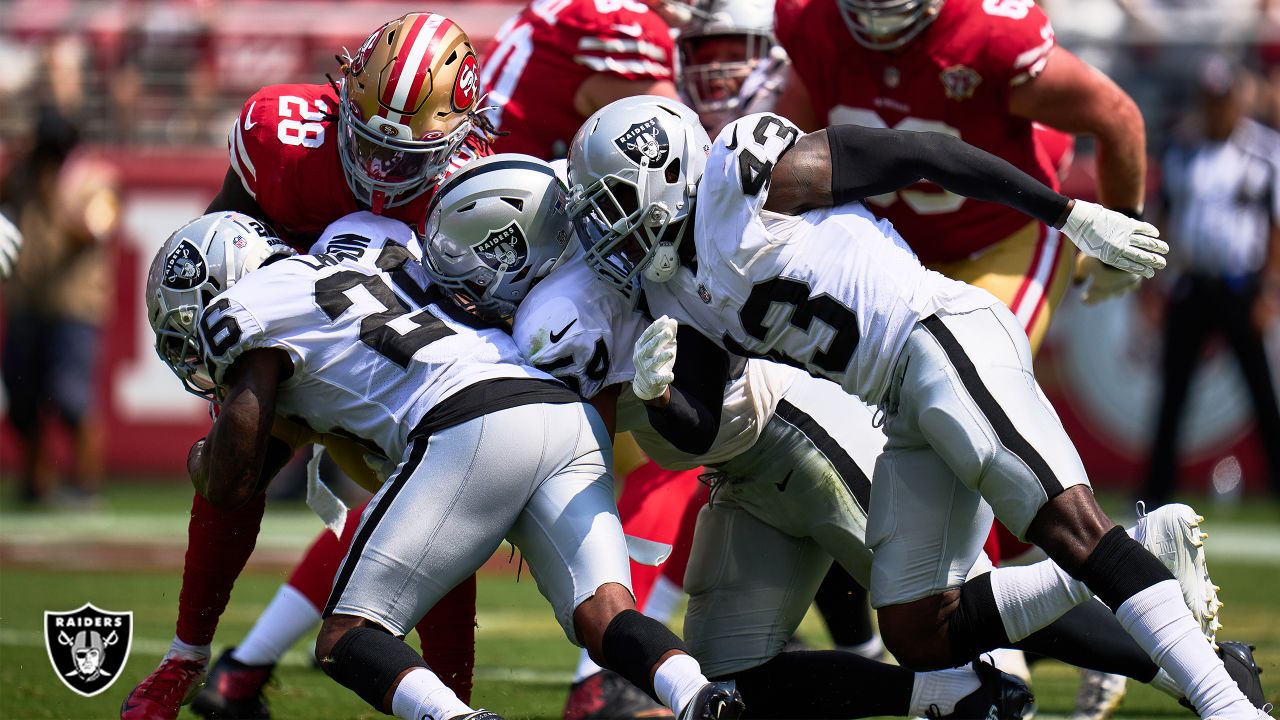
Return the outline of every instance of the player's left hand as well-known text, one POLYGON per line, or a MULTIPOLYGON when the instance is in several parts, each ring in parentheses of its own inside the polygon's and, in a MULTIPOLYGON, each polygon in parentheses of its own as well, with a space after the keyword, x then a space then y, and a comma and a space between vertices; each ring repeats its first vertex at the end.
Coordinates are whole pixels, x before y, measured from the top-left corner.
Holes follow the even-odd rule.
POLYGON ((664 315, 656 320, 644 331, 636 342, 633 354, 633 361, 636 371, 632 383, 633 392, 642 400, 652 400, 663 396, 674 379, 674 364, 676 356, 676 332, 678 325, 676 321, 664 315))
POLYGON ((1086 284, 1082 299, 1085 305, 1094 305, 1109 299, 1120 296, 1137 288, 1142 280, 1141 276, 1112 267, 1093 257, 1082 255, 1077 263, 1076 282, 1086 284))
POLYGON ((1151 224, 1139 221, 1096 204, 1076 199, 1061 231, 1083 252, 1112 266, 1146 278, 1154 277, 1155 271, 1165 267, 1166 261, 1163 256, 1169 252, 1169 245, 1158 239, 1159 231, 1151 224))

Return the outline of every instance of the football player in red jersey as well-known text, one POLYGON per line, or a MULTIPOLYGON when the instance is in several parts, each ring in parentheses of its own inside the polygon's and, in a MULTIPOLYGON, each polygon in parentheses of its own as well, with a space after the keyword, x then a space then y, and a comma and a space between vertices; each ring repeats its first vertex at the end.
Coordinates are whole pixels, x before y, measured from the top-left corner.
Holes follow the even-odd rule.
POLYGON ((523 153, 550 160, 564 157, 568 143, 583 121, 598 109, 619 98, 645 94, 677 98, 673 80, 674 51, 670 23, 682 21, 691 10, 684 5, 662 0, 535 0, 503 25, 485 54, 483 85, 488 90, 486 118, 504 135, 495 140, 495 151, 523 153))
MULTIPOLYGON (((778 109, 807 129, 841 123, 948 133, 1001 157, 1055 189, 1058 181, 1048 150, 1060 137, 1037 143, 1038 123, 1068 133, 1094 136, 1098 150, 1098 192, 1103 205, 1140 215, 1144 198, 1145 138, 1143 120, 1135 104, 1117 85, 1057 45, 1049 21, 1031 0, 778 0, 776 35, 794 63, 778 109)), ((1038 348, 1053 311, 1064 294, 1075 254, 1056 232, 992 204, 967 200, 925 183, 869 201, 874 211, 892 221, 923 262, 947 275, 986 288, 1011 307, 1038 348)), ((1132 286, 1137 279, 1088 264, 1081 268, 1093 281, 1086 299, 1094 300, 1132 286)))
MULTIPOLYGON (((303 253, 331 221, 360 209, 369 209, 420 227, 434 186, 451 171, 476 156, 490 154, 486 124, 475 112, 480 93, 480 67, 468 35, 450 19, 431 13, 411 13, 379 27, 343 65, 341 83, 267 86, 249 98, 229 134, 230 165, 223 186, 206 211, 235 210, 266 221, 303 253)), ((163 661, 122 703, 121 720, 172 720, 195 694, 207 669, 212 638, 234 583, 252 552, 265 507, 262 494, 236 511, 218 510, 197 493, 193 500, 176 635, 163 661)), ((461 697, 469 697, 474 636, 474 579, 458 587, 423 622, 424 650, 461 697)), ((284 603, 275 616, 293 615, 292 626, 283 630, 296 636, 308 630, 308 605, 318 620, 336 569, 350 542, 359 516, 359 508, 349 517, 342 542, 321 535, 276 601, 284 603)), ((229 652, 216 669, 208 711, 223 717, 269 717, 261 692, 273 665, 239 661, 229 652)), ((350 441, 295 427, 276 429, 293 449, 314 442, 325 444, 345 471, 363 484, 377 486, 364 461, 364 450, 350 441)))

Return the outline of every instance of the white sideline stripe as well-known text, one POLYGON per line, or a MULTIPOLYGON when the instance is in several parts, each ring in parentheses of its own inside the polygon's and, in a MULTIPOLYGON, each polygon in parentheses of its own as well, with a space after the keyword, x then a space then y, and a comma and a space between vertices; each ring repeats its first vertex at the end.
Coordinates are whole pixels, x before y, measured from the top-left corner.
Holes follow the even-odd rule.
MULTIPOLYGON (((0 542, 15 545, 33 545, 108 542, 114 541, 122 543, 144 541, 172 547, 185 547, 187 526, 186 512, 176 511, 170 514, 150 513, 50 514, 46 515, 0 512, 0 542), (74 523, 76 540, 69 541, 67 527, 74 523)), ((1280 566, 1280 527, 1262 524, 1231 524, 1210 518, 1203 527, 1212 535, 1206 546, 1210 562, 1227 561, 1280 566)), ((315 515, 307 511, 268 512, 258 540, 259 546, 284 549, 305 549, 323 527, 315 515)))
MULTIPOLYGON (((566 686, 573 681, 573 672, 538 670, 523 668, 494 666, 496 667, 477 667, 474 672, 477 680, 487 680, 511 682, 520 684, 566 686)), ((41 633, 0 628, 0 647, 45 648, 44 638, 41 633)), ((170 641, 153 638, 141 638, 134 635, 129 659, 137 661, 140 655, 150 656, 155 663, 170 649, 170 641)), ((287 652, 279 664, 286 667, 313 667, 308 653, 298 649, 294 649, 287 652)))

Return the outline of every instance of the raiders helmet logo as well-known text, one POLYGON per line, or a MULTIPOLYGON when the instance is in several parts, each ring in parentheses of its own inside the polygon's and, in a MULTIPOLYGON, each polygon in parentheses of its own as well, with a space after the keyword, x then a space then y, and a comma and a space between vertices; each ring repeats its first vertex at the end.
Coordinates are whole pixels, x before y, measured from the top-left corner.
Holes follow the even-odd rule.
POLYGON ((87 603, 76 610, 67 612, 45 612, 44 634, 46 649, 55 673, 68 688, 84 697, 91 697, 107 690, 118 678, 128 659, 132 636, 132 612, 115 612, 105 611, 87 603))
POLYGON ((614 143, 628 158, 641 167, 660 167, 665 164, 669 153, 669 140, 664 128, 660 125, 657 116, 643 122, 634 124, 622 135, 614 139, 614 143))
POLYGON ((944 86, 946 97, 953 100, 959 101, 971 98, 982 79, 975 70, 963 65, 956 65, 944 69, 938 77, 944 86))
POLYGON ((528 246, 523 234, 515 220, 501 230, 491 231, 484 241, 473 247, 473 251, 482 262, 494 271, 507 272, 523 267, 528 257, 528 246))
POLYGON ((207 278, 207 268, 204 256, 198 248, 188 240, 184 239, 173 252, 168 255, 165 261, 164 274, 162 285, 167 288, 175 290, 190 290, 204 283, 207 278))

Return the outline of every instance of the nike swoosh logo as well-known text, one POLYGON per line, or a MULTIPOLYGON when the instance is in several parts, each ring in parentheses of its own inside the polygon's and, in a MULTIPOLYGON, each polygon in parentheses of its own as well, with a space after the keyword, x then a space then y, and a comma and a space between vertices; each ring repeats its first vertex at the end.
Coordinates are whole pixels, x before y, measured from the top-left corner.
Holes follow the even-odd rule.
POLYGON ((246 132, 258 123, 255 122, 251 122, 252 111, 256 105, 256 99, 245 114, 245 118, 243 124, 243 128, 246 132))
POLYGON ((784 492, 791 478, 793 471, 789 471, 786 475, 783 480, 775 484, 777 488, 780 492, 784 492))
POLYGON ((633 37, 639 37, 643 34, 643 29, 639 23, 633 23, 628 25, 615 24, 612 28, 621 33, 633 37))
POLYGON ((558 332, 550 332, 550 341, 553 343, 557 343, 563 338, 565 334, 576 322, 578 318, 574 318, 573 320, 558 332))

